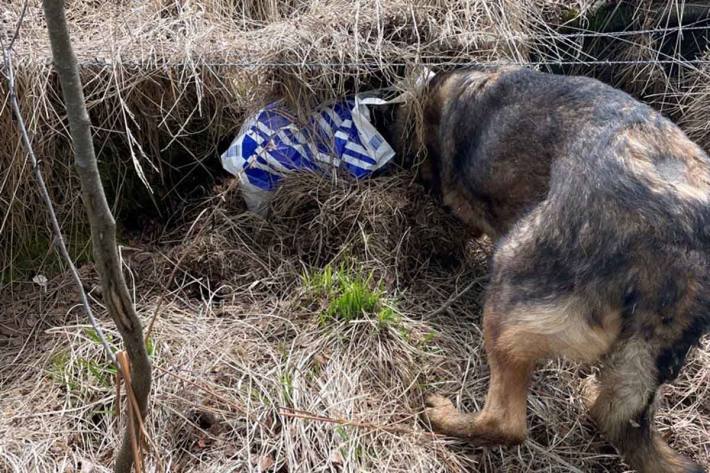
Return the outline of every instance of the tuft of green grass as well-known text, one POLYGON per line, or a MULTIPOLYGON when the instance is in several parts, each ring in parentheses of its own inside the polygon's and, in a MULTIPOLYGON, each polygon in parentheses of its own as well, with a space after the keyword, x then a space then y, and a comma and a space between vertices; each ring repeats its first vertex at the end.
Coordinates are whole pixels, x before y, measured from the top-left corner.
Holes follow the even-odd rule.
MULTIPOLYGON (((69 391, 75 394, 81 395, 85 393, 87 386, 91 386, 110 390, 114 384, 114 380, 117 370, 108 358, 97 360, 81 357, 72 359, 67 351, 59 351, 51 357, 48 370, 51 377, 54 382, 63 386, 69 391)), ((82 331, 88 341, 101 347, 101 340, 97 332, 92 328, 84 328, 82 331)), ((156 353, 156 345, 153 339, 149 339, 145 342, 149 357, 153 358, 156 353)), ((109 333, 104 334, 109 344, 115 350, 116 338, 109 333)))
POLYGON ((77 358, 73 362, 67 351, 59 351, 50 358, 49 373, 54 382, 65 387, 68 392, 80 395, 84 394, 88 386, 101 387, 99 388, 108 389, 112 388, 117 370, 109 361, 97 361, 81 357, 77 358))
POLYGON ((330 265, 319 271, 304 275, 304 285, 317 296, 326 299, 326 306, 320 316, 320 323, 324 324, 334 320, 347 322, 368 317, 374 318, 381 329, 399 325, 399 316, 393 308, 386 303, 385 292, 380 284, 374 284, 372 271, 367 274, 349 269, 345 265, 341 265, 337 270, 330 265))
POLYGON ((154 338, 148 338, 146 341, 146 350, 148 355, 151 359, 155 357, 156 351, 156 345, 153 339, 154 338))
POLYGON ((389 327, 394 327, 399 326, 400 318, 396 311, 387 305, 377 312, 377 316, 378 326, 383 329, 389 327))
POLYGON ((74 391, 78 388, 78 384, 73 378, 70 368, 70 358, 68 352, 62 350, 54 354, 50 359, 49 374, 54 382, 65 387, 69 391, 74 391))
POLYGON ((85 370, 84 375, 89 375, 100 386, 104 388, 111 388, 114 383, 114 378, 117 372, 116 368, 108 362, 100 362, 79 357, 78 362, 79 367, 85 370))
POLYGON ((281 384, 283 391, 283 397, 286 405, 293 405, 293 396, 294 392, 293 381, 293 374, 287 371, 281 375, 281 384))
MULTIPOLYGON (((91 328, 85 328, 83 331, 84 335, 92 342, 98 345, 102 345, 101 339, 95 329, 91 328)), ((107 341, 110 345, 114 345, 114 337, 110 333, 106 333, 105 336, 107 341)))

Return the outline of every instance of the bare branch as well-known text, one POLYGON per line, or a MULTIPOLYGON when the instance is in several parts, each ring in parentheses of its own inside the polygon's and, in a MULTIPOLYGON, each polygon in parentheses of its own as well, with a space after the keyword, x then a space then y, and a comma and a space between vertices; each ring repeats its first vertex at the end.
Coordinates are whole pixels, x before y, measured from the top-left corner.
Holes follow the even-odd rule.
POLYGON ((12 49, 15 42, 19 35, 21 25, 22 25, 26 12, 29 0, 25 0, 19 17, 16 26, 16 28, 7 48, 8 50, 12 49))
POLYGON ((40 166, 33 149, 32 144, 17 98, 14 70, 11 47, 24 16, 25 9, 27 5, 27 0, 23 8, 23 12, 18 22, 15 35, 7 48, 3 46, 2 50, 3 56, 3 63, 8 84, 10 101, 21 135, 23 143, 32 165, 32 170, 39 188, 42 199, 46 205, 53 231, 55 241, 61 256, 66 262, 79 292, 81 303, 111 362, 120 369, 112 349, 94 315, 89 302, 78 272, 67 249, 51 198, 41 172, 40 166))
MULTIPOLYGON (((64 7, 64 0, 43 0, 43 4, 52 53, 53 63, 58 75, 68 119, 71 138, 74 146, 75 166, 80 179, 83 198, 91 229, 93 251, 97 270, 100 275, 104 302, 123 339, 132 368, 131 385, 134 391, 128 395, 133 395, 140 414, 139 421, 146 416, 151 385, 151 366, 143 339, 141 323, 136 314, 123 274, 116 241, 116 224, 107 202, 98 169, 91 133, 91 125, 84 97, 76 59, 69 36, 64 7)), ((114 470, 118 473, 129 473, 134 462, 129 429, 124 435, 123 444, 117 456, 114 470)))
POLYGON ((14 33, 9 42, 7 48, 4 43, 2 35, 0 35, 0 48, 4 50, 11 50, 13 46, 15 41, 19 35, 20 28, 24 20, 28 3, 29 0, 25 0, 19 17, 16 24, 14 33))

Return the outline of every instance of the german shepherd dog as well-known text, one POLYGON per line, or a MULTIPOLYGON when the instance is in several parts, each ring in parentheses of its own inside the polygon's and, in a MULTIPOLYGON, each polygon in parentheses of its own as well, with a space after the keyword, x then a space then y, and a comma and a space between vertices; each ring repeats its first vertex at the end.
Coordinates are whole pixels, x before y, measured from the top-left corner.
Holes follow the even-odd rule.
MULTIPOLYGON (((515 67, 463 69, 434 76, 422 94, 425 159, 419 171, 445 205, 468 226, 490 236, 496 242, 483 316, 485 346, 491 373, 484 409, 477 414, 459 413, 448 399, 434 395, 427 399, 426 417, 435 431, 481 445, 516 444, 526 439, 526 400, 531 374, 539 360, 561 356, 586 362, 602 362, 600 375, 588 401, 592 417, 633 468, 643 473, 698 473, 705 470, 672 450, 653 429, 654 397, 661 384, 675 379, 687 354, 710 325, 710 159, 670 120, 626 94, 591 78, 552 75, 515 67)), ((404 120, 408 106, 401 106, 396 121, 404 120)))

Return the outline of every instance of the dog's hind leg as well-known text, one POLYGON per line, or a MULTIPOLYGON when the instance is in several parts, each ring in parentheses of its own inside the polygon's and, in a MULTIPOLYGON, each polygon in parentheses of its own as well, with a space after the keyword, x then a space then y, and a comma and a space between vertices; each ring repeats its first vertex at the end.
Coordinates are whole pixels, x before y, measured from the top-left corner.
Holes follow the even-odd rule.
POLYGON ((565 300, 543 304, 515 303, 492 301, 501 292, 494 286, 484 311, 484 337, 490 372, 489 388, 483 410, 476 414, 465 414, 456 410, 451 402, 440 396, 432 396, 427 399, 426 415, 434 430, 443 434, 463 438, 479 445, 512 444, 522 443, 527 433, 526 417, 527 395, 531 375, 538 361, 545 358, 566 355, 579 359, 595 359, 607 351, 616 334, 616 330, 603 327, 591 328, 573 304, 565 300), (495 310, 505 306, 505 311, 495 310))
MULTIPOLYGON (((527 397, 530 378, 537 362, 542 359, 564 356, 585 361, 595 361, 609 351, 621 328, 618 313, 600 311, 599 315, 591 317, 587 301, 573 294, 547 291, 545 297, 529 296, 531 287, 542 285, 543 290, 550 285, 534 271, 521 277, 514 265, 521 260, 516 253, 521 247, 518 240, 512 238, 498 250, 485 306, 483 319, 485 346, 490 368, 490 383, 484 407, 477 415, 458 412, 450 401, 439 396, 428 397, 425 414, 434 430, 442 434, 464 438, 478 445, 503 444, 515 444, 523 441, 527 433, 526 417, 527 397)), ((535 250, 524 249, 523 253, 535 250)))
POLYGON ((656 363, 656 357, 652 351, 652 345, 643 340, 632 338, 618 344, 616 349, 610 354, 605 362, 598 382, 596 399, 589 400, 591 414, 609 441, 619 449, 628 463, 640 473, 703 473, 704 469, 673 451, 654 430, 653 425, 655 395, 659 385, 656 363))

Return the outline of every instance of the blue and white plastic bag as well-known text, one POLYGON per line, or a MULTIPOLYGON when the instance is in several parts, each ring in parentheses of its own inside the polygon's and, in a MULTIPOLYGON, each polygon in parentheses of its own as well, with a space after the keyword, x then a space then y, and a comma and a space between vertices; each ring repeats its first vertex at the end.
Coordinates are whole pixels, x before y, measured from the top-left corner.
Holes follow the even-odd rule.
POLYGON ((395 152, 370 121, 369 106, 383 105, 395 102, 373 97, 358 95, 351 99, 320 107, 309 118, 307 126, 299 127, 291 116, 277 103, 270 104, 245 122, 237 136, 221 157, 224 169, 239 178, 243 195, 250 210, 263 214, 270 196, 284 175, 297 170, 326 171, 336 168, 347 171, 358 179, 368 176, 391 160, 395 152))

